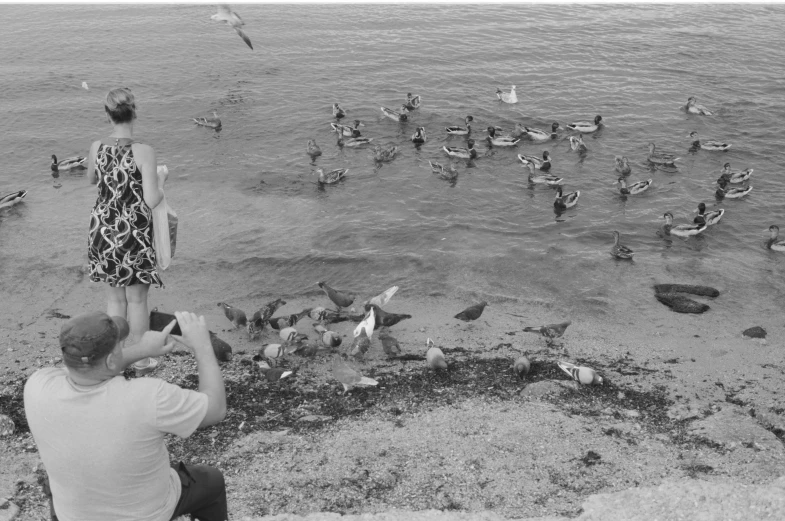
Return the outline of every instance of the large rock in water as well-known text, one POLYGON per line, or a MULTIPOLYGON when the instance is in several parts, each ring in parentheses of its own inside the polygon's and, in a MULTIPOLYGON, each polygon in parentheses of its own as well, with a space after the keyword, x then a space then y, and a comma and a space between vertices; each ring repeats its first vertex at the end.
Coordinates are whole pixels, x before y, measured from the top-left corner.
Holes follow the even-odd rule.
POLYGON ((671 284, 656 284, 654 287, 656 293, 687 293, 701 296, 714 297, 719 296, 720 292, 716 289, 711 287, 695 285, 671 284))
POLYGON ((711 309, 708 305, 701 303, 679 294, 671 293, 657 293, 655 296, 660 302, 666 305, 676 312, 683 313, 690 313, 699 314, 711 309))

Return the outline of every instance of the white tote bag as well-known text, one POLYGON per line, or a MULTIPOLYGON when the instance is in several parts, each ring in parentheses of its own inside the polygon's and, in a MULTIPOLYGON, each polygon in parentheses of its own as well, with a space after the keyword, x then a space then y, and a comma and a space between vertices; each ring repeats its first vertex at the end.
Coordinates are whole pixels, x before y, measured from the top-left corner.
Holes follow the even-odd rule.
MULTIPOLYGON (((175 253, 177 229, 178 220, 177 215, 167 203, 165 193, 160 203, 152 210, 153 214, 153 230, 154 246, 156 253, 156 258, 158 266, 163 270, 168 268, 175 253)), ((159 172, 168 170, 164 164, 158 167, 159 172)))

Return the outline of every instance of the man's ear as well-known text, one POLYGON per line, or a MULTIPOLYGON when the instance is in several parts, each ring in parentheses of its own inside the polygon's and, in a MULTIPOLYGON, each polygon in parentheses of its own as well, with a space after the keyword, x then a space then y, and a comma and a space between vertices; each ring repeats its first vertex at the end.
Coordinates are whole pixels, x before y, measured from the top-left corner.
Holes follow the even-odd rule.
POLYGON ((107 356, 105 359, 105 363, 107 367, 111 372, 116 373, 121 373, 125 368, 123 353, 121 344, 118 344, 107 356))

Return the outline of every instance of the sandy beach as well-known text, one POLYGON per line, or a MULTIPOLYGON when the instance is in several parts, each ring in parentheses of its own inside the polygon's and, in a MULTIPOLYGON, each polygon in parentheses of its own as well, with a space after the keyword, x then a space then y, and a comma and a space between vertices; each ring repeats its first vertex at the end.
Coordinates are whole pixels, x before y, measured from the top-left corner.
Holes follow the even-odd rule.
MULTIPOLYGON (((713 309, 702 315, 680 315, 655 302, 641 303, 652 314, 642 319, 638 310, 619 310, 609 301, 598 314, 595 296, 589 313, 577 300, 570 304, 492 299, 480 319, 466 324, 451 317, 473 301, 417 294, 415 288, 403 288, 384 308, 414 316, 390 328, 406 355, 424 355, 426 337, 434 339, 452 365, 452 374, 433 374, 422 360, 387 360, 375 335, 366 360, 355 367, 380 381, 378 388, 353 389, 346 395, 329 370, 330 353, 310 358, 288 355, 281 365, 299 369, 294 379, 271 385, 259 374, 254 357, 264 343, 279 343, 277 332, 266 329, 260 340, 249 342, 246 331, 234 330, 215 303, 223 299, 249 312, 278 296, 254 292, 244 296, 222 296, 217 283, 198 282, 198 266, 166 271, 167 290, 151 290, 150 306, 169 311, 184 308, 205 315, 212 330, 233 347, 234 359, 222 365, 227 386, 230 411, 225 421, 184 441, 169 439, 172 458, 218 465, 226 473, 232 517, 320 512, 371 513, 394 509, 469 512, 490 511, 506 519, 549 515, 576 516, 589 495, 657 485, 676 479, 767 484, 785 473, 784 417, 779 396, 784 365, 782 324, 761 316, 762 323, 750 323, 751 317, 733 320, 720 297, 709 299, 713 309), (521 332, 523 326, 572 319, 562 341, 567 353, 547 347, 540 336, 521 332), (555 366, 557 359, 593 366, 606 380, 603 386, 579 387, 555 366), (530 376, 522 382, 510 370, 511 360, 525 352, 533 362, 530 376), (769 332, 766 341, 742 338, 741 331, 760 324, 769 332)), ((0 453, 0 494, 23 507, 20 519, 42 519, 46 506, 33 468, 39 463, 30 434, 19 420, 22 382, 34 369, 58 362, 57 336, 64 317, 103 307, 102 287, 85 279, 79 266, 55 275, 30 277, 31 288, 2 309, 0 384, 2 405, 20 425, 0 453)), ((188 351, 177 349, 154 375, 185 386, 195 386, 195 364, 188 351)), ((300 296, 280 295, 288 302, 277 314, 295 313, 306 307, 331 305, 317 286, 300 296)), ((330 325, 350 345, 354 321, 330 325)), ((316 338, 308 317, 298 323, 297 330, 316 338)), ((359 295, 356 304, 372 296, 359 295)))

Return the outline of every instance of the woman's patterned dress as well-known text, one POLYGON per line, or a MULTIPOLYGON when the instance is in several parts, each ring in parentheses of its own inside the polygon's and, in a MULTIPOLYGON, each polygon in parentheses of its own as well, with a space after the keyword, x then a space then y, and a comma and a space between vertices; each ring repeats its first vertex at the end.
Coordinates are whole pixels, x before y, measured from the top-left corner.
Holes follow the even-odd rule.
POLYGON ((143 200, 142 174, 134 159, 131 145, 132 141, 128 139, 115 139, 115 145, 100 144, 96 154, 96 174, 98 178, 98 197, 91 214, 89 234, 88 254, 90 266, 90 279, 122 287, 139 284, 155 284, 159 287, 164 286, 157 271, 153 237, 153 224, 152 211, 143 200))

